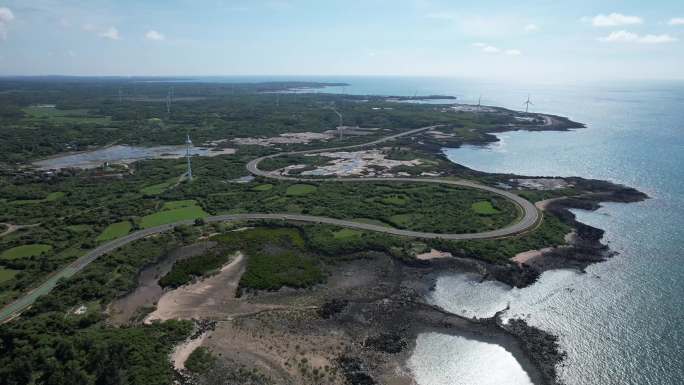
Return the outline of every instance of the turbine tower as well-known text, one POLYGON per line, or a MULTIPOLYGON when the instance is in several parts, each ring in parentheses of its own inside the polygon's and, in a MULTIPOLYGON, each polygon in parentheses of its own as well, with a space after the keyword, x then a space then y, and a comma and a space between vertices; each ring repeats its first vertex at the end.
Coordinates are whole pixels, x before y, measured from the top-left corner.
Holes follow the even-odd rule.
POLYGON ((190 148, 192 144, 192 142, 189 136, 189 134, 187 134, 186 145, 186 149, 187 169, 187 177, 188 181, 192 181, 193 177, 192 174, 191 163, 191 159, 190 148))
POLYGON ((528 113, 529 111, 529 107, 530 105, 534 105, 530 100, 530 96, 528 93, 528 96, 527 101, 523 103, 526 107, 526 108, 525 112, 528 113))

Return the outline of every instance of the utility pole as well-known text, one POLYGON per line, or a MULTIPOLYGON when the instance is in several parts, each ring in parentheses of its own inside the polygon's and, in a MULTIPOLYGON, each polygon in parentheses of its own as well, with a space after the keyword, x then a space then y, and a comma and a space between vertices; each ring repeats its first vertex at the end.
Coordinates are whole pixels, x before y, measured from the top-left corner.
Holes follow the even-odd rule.
POLYGON ((187 177, 188 181, 192 181, 193 178, 191 166, 191 159, 190 148, 192 144, 192 142, 190 138, 188 132, 186 142, 186 149, 187 169, 187 177))

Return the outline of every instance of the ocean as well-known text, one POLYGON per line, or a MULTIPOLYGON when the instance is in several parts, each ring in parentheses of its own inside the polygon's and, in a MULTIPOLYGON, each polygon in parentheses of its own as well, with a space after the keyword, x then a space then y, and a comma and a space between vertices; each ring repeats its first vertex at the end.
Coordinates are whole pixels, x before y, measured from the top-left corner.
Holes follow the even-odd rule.
MULTIPOLYGON (((438 94, 457 96, 462 103, 475 103, 481 95, 483 104, 521 110, 529 93, 533 104, 531 111, 562 115, 586 124, 588 128, 565 132, 513 132, 499 134, 500 142, 484 147, 467 147, 443 150, 450 160, 478 170, 540 176, 576 176, 608 180, 634 187, 650 195, 651 199, 639 203, 625 204, 608 203, 596 212, 575 211, 580 221, 605 230, 604 241, 619 254, 606 262, 593 265, 583 274, 572 271, 553 271, 545 273, 535 285, 521 290, 490 283, 481 284, 466 275, 446 275, 440 278, 430 300, 452 311, 470 315, 488 315, 510 303, 506 317, 522 317, 531 324, 558 335, 568 357, 559 374, 567 385, 649 384, 662 385, 684 384, 684 82, 644 81, 530 85, 521 83, 436 78, 354 77, 269 77, 268 80, 346 81, 350 86, 328 88, 321 92, 412 96, 438 94)), ((410 364, 420 385, 527 384, 529 380, 505 350, 490 346, 479 346, 455 337, 430 333, 420 336, 410 364)), ((225 81, 252 81, 266 78, 232 78, 225 81)))

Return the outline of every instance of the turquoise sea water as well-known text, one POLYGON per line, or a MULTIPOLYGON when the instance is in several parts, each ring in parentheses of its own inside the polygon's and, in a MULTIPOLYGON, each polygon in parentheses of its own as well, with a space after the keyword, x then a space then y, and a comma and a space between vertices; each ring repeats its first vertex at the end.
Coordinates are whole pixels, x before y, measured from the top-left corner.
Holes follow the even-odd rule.
MULTIPOLYGON (((400 78, 328 77, 309 80, 348 82, 351 86, 330 88, 326 91, 358 94, 413 95, 443 94, 457 96, 461 102, 474 103, 481 94, 483 104, 520 109, 529 92, 534 104, 532 111, 558 114, 586 124, 587 128, 570 132, 506 133, 500 135, 501 142, 484 148, 472 147, 444 150, 451 160, 479 170, 534 175, 558 175, 605 179, 635 187, 649 194, 653 198, 636 204, 607 204, 595 213, 576 211, 581 221, 606 230, 605 240, 619 255, 604 263, 593 265, 583 274, 567 271, 546 272, 537 284, 522 290, 512 290, 493 285, 474 287, 462 277, 444 277, 439 283, 435 301, 452 310, 466 312, 488 311, 502 303, 511 302, 508 316, 523 317, 533 324, 559 335, 569 358, 560 370, 566 384, 645 384, 664 385, 684 383, 684 82, 637 82, 559 85, 535 85, 428 78, 400 78), (473 290, 486 291, 473 296, 473 290), (492 307, 481 303, 490 300, 492 307), (477 297, 477 303, 467 301, 477 297)), ((422 336, 423 343, 413 362, 433 362, 425 357, 442 355, 441 344, 433 343, 434 349, 425 349, 425 342, 438 337, 422 336)), ((421 370, 415 370, 421 385, 445 384, 453 373, 445 373, 438 379, 431 375, 420 377, 421 370)), ((435 368, 437 372, 448 372, 449 368, 435 368)), ((468 362, 479 365, 472 355, 468 362)), ((244 80, 264 80, 260 78, 240 78, 244 80)))

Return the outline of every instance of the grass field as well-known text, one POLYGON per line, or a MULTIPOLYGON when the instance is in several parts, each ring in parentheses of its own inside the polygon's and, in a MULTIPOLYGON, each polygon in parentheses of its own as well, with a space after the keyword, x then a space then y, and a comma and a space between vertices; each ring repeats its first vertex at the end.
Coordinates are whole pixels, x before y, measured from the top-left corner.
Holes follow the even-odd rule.
POLYGON ((410 228, 412 223, 412 222, 416 221, 417 217, 421 216, 418 214, 396 214, 388 218, 390 222, 397 227, 402 228, 410 228))
POLYGON ((106 241, 118 238, 125 235, 129 233, 132 227, 131 223, 128 221, 124 221, 111 224, 97 237, 96 241, 106 241))
POLYGON ((171 210, 189 207, 197 206, 197 202, 195 200, 189 199, 191 200, 185 200, 169 201, 164 203, 162 210, 171 210))
POLYGON ((188 201, 178 201, 166 202, 162 211, 146 216, 141 218, 140 226, 143 228, 147 228, 175 222, 183 220, 189 220, 206 217, 209 215, 200 206, 196 205, 196 201, 190 200, 188 201))
POLYGON ((66 227, 66 229, 72 232, 80 234, 85 233, 87 233, 92 228, 88 225, 83 224, 79 225, 71 225, 66 227))
POLYGON ((18 272, 18 271, 10 269, 2 268, 0 268, 0 284, 1 284, 12 279, 18 272))
POLYGON ((393 194, 385 197, 381 199, 381 202, 385 204, 399 206, 404 206, 408 204, 410 200, 410 198, 404 195, 397 194, 393 194))
POLYGON ((0 259, 12 260, 22 258, 28 257, 37 256, 52 249, 52 246, 44 244, 33 244, 29 245, 18 246, 4 251, 0 255, 0 259))
POLYGON ((482 215, 492 215, 499 214, 501 210, 499 210, 494 207, 493 206, 490 201, 480 201, 472 204, 471 207, 477 214, 482 215))
POLYGON ((313 185, 307 184, 295 184, 288 187, 286 191, 286 195, 291 196, 301 196, 310 194, 317 191, 317 187, 313 185))
POLYGON ((175 184, 176 180, 175 179, 165 182, 161 183, 147 186, 144 187, 139 191, 145 195, 160 195, 175 184))
POLYGON ((9 204, 16 205, 20 205, 35 204, 55 201, 63 197, 64 197, 65 193, 63 192, 53 192, 49 194, 48 194, 46 198, 42 199, 28 200, 21 200, 13 201, 9 204))
POLYGON ((272 189, 274 185, 270 184, 261 184, 252 188, 253 191, 268 191, 272 189))
POLYGON ((350 229, 344 228, 333 233, 333 237, 338 240, 343 240, 347 239, 356 238, 360 236, 361 232, 357 230, 350 229))

